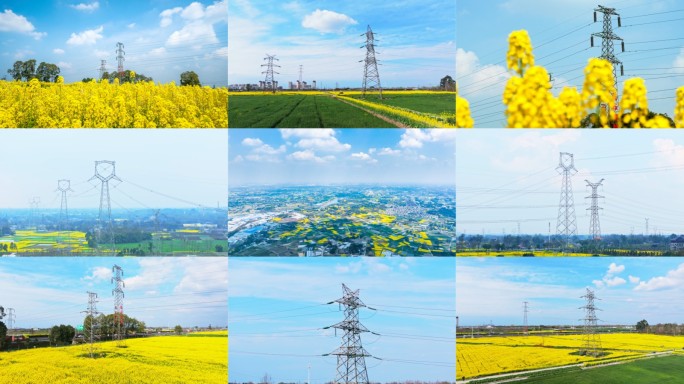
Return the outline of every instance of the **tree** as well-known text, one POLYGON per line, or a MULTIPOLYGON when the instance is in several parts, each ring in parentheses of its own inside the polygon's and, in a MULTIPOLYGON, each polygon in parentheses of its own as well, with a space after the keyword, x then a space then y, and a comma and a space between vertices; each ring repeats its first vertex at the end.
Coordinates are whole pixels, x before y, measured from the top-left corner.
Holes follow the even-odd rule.
POLYGON ((176 325, 174 329, 174 330, 177 335, 181 335, 183 332, 183 327, 182 329, 181 325, 176 325))
POLYGON ((22 78, 28 81, 36 77, 36 61, 35 59, 31 59, 22 63, 21 70, 21 74, 22 78))
POLYGON ((455 91, 455 87, 456 83, 455 82, 451 76, 448 75, 446 76, 440 80, 440 89, 443 89, 449 91, 455 91))
POLYGON ((188 85, 192 86, 194 85, 201 86, 198 75, 193 71, 186 71, 181 74, 180 78, 180 82, 181 86, 185 86, 188 85))
POLYGON ((220 253, 224 251, 223 245, 218 245, 218 243, 215 247, 215 251, 218 253, 220 253))
POLYGON ((4 344, 7 333, 7 328, 5 324, 1 321, 0 322, 0 350, 1 350, 4 344))
POLYGON ((16 81, 18 81, 22 79, 22 70, 23 62, 21 61, 15 61, 15 62, 12 69, 8 69, 7 71, 10 75, 16 81))
POLYGON ((641 333, 645 332, 648 330, 649 326, 648 322, 644 319, 636 323, 636 330, 641 333))
POLYGON ((49 340, 51 344, 59 345, 60 344, 70 344, 76 333, 75 329, 70 325, 61 324, 58 326, 56 325, 52 327, 49 333, 49 340))
POLYGON ((36 71, 36 76, 40 81, 45 82, 56 82, 57 77, 60 73, 60 69, 57 65, 49 63, 41 62, 38 67, 36 71))
POLYGON ((95 80, 96 79, 94 79, 90 77, 86 78, 83 78, 82 81, 84 83, 91 82, 95 80))

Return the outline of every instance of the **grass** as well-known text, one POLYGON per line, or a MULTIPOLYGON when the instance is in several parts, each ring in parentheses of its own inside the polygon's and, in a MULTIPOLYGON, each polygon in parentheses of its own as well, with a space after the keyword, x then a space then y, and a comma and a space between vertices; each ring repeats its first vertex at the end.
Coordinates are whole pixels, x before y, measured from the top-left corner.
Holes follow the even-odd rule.
POLYGON ((233 95, 229 98, 230 128, 292 128, 296 127, 317 128, 375 128, 394 127, 394 125, 350 105, 344 103, 326 95, 271 95, 267 94, 262 96, 250 95, 233 95))
POLYGON ((227 382, 228 347, 227 335, 224 330, 219 337, 209 335, 179 336, 164 336, 126 340, 126 348, 117 348, 115 342, 96 343, 97 351, 101 357, 94 359, 88 358, 84 346, 79 345, 54 348, 42 348, 0 353, 0 370, 3 381, 18 384, 41 383, 63 384, 70 383, 162 383, 166 384, 185 383, 216 384, 227 382))
POLYGON ((532 378, 522 381, 516 381, 516 383, 529 383, 562 384, 568 383, 579 384, 599 383, 606 384, 631 383, 650 384, 673 383, 684 383, 684 377, 681 372, 684 372, 684 357, 678 356, 665 356, 667 357, 650 358, 627 363, 563 373, 549 377, 544 377, 532 378))
MULTIPOLYGON (((451 115, 455 114, 455 93, 431 94, 403 94, 389 93, 384 95, 382 100, 375 97, 367 97, 367 101, 403 108, 409 109, 420 112, 434 114, 438 115, 443 113, 451 115)), ((354 98, 360 99, 362 95, 349 95, 354 98)))

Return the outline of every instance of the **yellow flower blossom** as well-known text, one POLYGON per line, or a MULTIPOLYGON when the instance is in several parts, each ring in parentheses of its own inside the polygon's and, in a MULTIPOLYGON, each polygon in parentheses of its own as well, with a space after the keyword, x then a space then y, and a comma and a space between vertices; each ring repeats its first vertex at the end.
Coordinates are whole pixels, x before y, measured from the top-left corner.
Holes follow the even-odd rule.
POLYGON ((534 56, 532 52, 532 44, 528 32, 525 30, 519 30, 511 33, 508 38, 509 44, 509 48, 507 56, 507 64, 509 69, 515 71, 521 76, 522 76, 528 67, 534 66, 534 56))
POLYGON ((676 96, 675 119, 676 126, 679 128, 684 128, 684 87, 680 87, 677 91, 676 96))

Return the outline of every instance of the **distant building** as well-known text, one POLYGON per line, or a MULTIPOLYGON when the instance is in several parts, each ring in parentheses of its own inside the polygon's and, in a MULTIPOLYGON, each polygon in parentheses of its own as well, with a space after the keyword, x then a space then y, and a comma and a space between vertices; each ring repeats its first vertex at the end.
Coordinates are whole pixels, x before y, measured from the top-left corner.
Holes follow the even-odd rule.
POLYGON ((670 241, 670 250, 675 251, 684 250, 684 236, 680 236, 670 241))

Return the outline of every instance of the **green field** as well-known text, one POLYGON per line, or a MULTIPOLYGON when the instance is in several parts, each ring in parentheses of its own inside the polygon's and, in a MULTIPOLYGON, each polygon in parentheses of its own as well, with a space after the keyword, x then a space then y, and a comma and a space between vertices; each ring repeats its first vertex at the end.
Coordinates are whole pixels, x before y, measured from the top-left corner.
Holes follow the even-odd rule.
POLYGON ((667 356, 654 358, 644 359, 633 362, 581 370, 573 370, 569 372, 551 376, 533 378, 514 382, 523 383, 566 384, 566 383, 581 384, 597 383, 606 384, 640 383, 638 384, 684 383, 684 356, 667 356))
POLYGON ((374 128, 395 127, 395 126, 358 108, 334 99, 330 96, 323 95, 232 95, 229 100, 230 127, 241 128, 289 128, 296 127, 319 128, 360 128, 365 127, 374 128))
MULTIPOLYGON (((415 111, 420 112, 438 115, 442 114, 455 115, 455 97, 454 93, 435 94, 413 94, 409 93, 405 94, 388 93, 383 95, 383 100, 372 97, 367 98, 368 101, 408 109, 415 111)), ((356 99, 361 99, 362 95, 349 95, 356 99)))
POLYGON ((116 244, 116 249, 120 251, 127 249, 141 248, 147 254, 149 254, 150 243, 152 243, 152 255, 168 255, 179 254, 183 255, 190 254, 208 254, 215 253, 218 255, 227 253, 227 240, 217 240, 213 239, 209 236, 200 236, 200 240, 195 240, 191 241, 179 239, 166 239, 162 241, 145 241, 137 243, 128 243, 116 244), (224 251, 216 252, 216 246, 221 246, 224 251))

